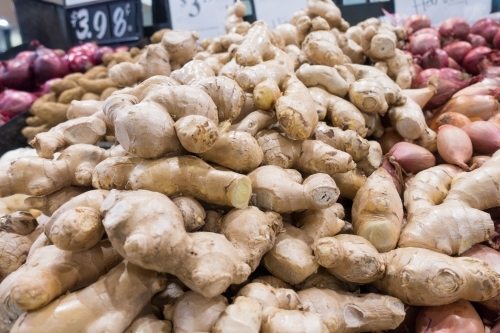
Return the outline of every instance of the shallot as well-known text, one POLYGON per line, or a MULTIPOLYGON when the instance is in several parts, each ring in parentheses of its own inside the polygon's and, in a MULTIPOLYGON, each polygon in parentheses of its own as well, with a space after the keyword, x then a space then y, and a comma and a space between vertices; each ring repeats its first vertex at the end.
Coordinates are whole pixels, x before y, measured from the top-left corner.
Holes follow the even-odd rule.
POLYGON ((448 163, 457 165, 468 172, 469 168, 466 163, 471 159, 473 151, 472 143, 466 132, 460 128, 450 125, 443 125, 438 129, 437 142, 437 149, 440 156, 448 163))
POLYGON ((469 301, 465 300, 459 300, 453 303, 445 305, 429 307, 422 307, 417 317, 415 333, 448 333, 465 332, 484 333, 484 326, 479 315, 469 301))
POLYGON ((467 74, 451 68, 444 68, 440 69, 427 69, 422 71, 412 82, 412 88, 421 88, 426 87, 431 76, 435 75, 439 77, 439 81, 436 94, 427 104, 426 107, 432 109, 439 107, 445 103, 459 90, 469 85, 477 82, 480 78, 473 77, 467 74))
POLYGON ((462 59, 464 58, 466 54, 472 50, 472 48, 471 44, 465 41, 457 41, 449 44, 443 47, 443 49, 448 55, 450 57, 456 61, 457 63, 461 63, 462 59))
POLYGON ((473 156, 471 160, 468 163, 468 165, 472 166, 473 165, 477 168, 481 167, 482 165, 490 159, 491 159, 491 156, 485 155, 475 155, 477 156, 473 156))
POLYGON ((407 173, 415 173, 427 169, 436 165, 436 160, 433 154, 428 150, 415 144, 407 142, 399 142, 392 146, 392 147, 387 154, 388 161, 392 164, 400 167, 407 173))
POLYGON ((444 38, 465 39, 470 31, 470 26, 466 20, 462 18, 457 17, 453 17, 445 20, 441 25, 439 29, 439 34, 444 38))
POLYGON ((396 143, 404 141, 404 138, 400 135, 399 135, 395 129, 391 127, 386 127, 385 130, 384 134, 377 140, 379 143, 382 149, 383 154, 387 154, 389 151, 396 143))
POLYGON ((478 66, 479 62, 489 54, 492 50, 488 47, 484 46, 480 46, 471 50, 471 51, 466 54, 462 61, 462 65, 468 73, 476 75, 480 73, 480 70, 478 66))
MULTIPOLYGON (((468 250, 461 254, 462 257, 471 257, 479 259, 486 263, 498 273, 500 274, 500 252, 491 248, 491 247, 479 244, 476 244, 468 250)), ((493 311, 498 312, 500 311, 500 294, 491 299, 481 302, 480 304, 493 311)))
POLYGON ((442 68, 449 67, 449 60, 448 62, 449 57, 447 53, 443 50, 438 48, 437 50, 433 48, 425 53, 420 60, 420 66, 424 69, 435 68, 439 69, 442 68))
POLYGON ((500 24, 496 21, 490 18, 484 18, 477 21, 471 26, 470 31, 473 34, 477 34, 483 36, 488 43, 492 42, 494 36, 500 28, 500 24))
POLYGON ((446 112, 450 111, 459 113, 464 115, 471 119, 474 118, 480 118, 483 120, 487 120, 499 112, 500 108, 500 104, 494 96, 488 95, 466 95, 464 96, 458 96, 451 99, 443 106, 441 112, 446 112))
POLYGON ((472 143, 475 152, 480 153, 487 154, 491 154, 497 151, 500 147, 500 128, 490 122, 486 121, 475 121, 463 127, 462 128, 468 135, 472 143))
POLYGON ((473 34, 469 34, 467 37, 466 41, 470 43, 473 49, 474 48, 481 46, 487 46, 487 42, 485 38, 480 35, 473 34))
POLYGON ((448 111, 450 112, 445 112, 441 114, 435 119, 433 121, 430 127, 434 130, 436 131, 442 125, 448 124, 461 128, 471 123, 471 120, 466 116, 462 114, 454 112, 448 111))
POLYGON ((438 76, 431 76, 428 81, 428 83, 426 87, 415 89, 404 89, 403 92, 406 96, 410 98, 418 104, 422 108, 430 101, 432 97, 436 94, 439 81, 438 76))
POLYGON ((410 39, 409 50, 412 54, 417 55, 422 55, 426 52, 432 49, 436 49, 440 47, 440 38, 435 35, 428 33, 425 34, 412 35, 410 39))
POLYGON ((413 34, 415 32, 424 28, 428 28, 431 27, 431 22, 429 17, 425 15, 419 14, 413 14, 415 15, 411 15, 408 19, 406 19, 403 26, 408 36, 413 34))

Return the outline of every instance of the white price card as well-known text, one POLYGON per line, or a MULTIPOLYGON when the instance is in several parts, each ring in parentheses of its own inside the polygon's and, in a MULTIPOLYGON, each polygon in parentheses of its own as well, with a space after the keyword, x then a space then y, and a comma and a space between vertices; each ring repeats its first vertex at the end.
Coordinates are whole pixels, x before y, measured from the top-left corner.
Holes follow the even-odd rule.
POLYGON ((289 23, 289 21, 295 12, 307 8, 307 0, 254 0, 255 11, 257 20, 264 20, 271 28, 275 28, 279 24, 289 23))
POLYGON ((194 30, 198 31, 200 35, 200 39, 216 37, 225 33, 225 16, 227 7, 235 2, 232 0, 169 0, 170 15, 173 29, 182 30, 194 30))
POLYGON ((453 17, 461 17, 466 19, 469 23, 473 23, 479 19, 484 17, 490 14, 492 6, 492 0, 395 0, 395 11, 397 15, 409 16, 413 14, 424 14, 430 17, 433 26, 439 26, 445 19, 453 17))

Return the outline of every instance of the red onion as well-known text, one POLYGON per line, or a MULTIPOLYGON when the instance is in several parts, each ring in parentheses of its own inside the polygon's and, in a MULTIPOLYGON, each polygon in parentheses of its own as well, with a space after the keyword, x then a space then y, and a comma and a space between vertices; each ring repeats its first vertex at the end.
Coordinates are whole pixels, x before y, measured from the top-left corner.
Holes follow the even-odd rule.
POLYGON ((37 84, 41 84, 50 79, 55 78, 59 78, 63 77, 69 73, 69 69, 67 63, 63 61, 61 57, 52 50, 41 46, 36 49, 36 58, 33 63, 33 68, 35 75, 37 84))
POLYGON ((413 34, 415 32, 424 28, 428 28, 431 27, 431 22, 429 17, 425 15, 419 14, 414 14, 409 17, 405 21, 403 25, 408 36, 413 34))
POLYGON ((441 25, 439 29, 439 32, 442 38, 448 38, 465 39, 470 31, 470 27, 468 23, 465 19, 457 17, 453 17, 445 20, 441 25))
POLYGON ((480 35, 473 34, 469 34, 467 37, 467 43, 468 41, 471 45, 473 49, 474 48, 481 46, 487 46, 487 42, 485 38, 480 35))
POLYGON ((489 47, 484 46, 480 46, 471 50, 471 51, 466 54, 462 61, 462 65, 468 73, 476 75, 480 73, 480 70, 477 64, 492 51, 489 47))
POLYGON ((422 55, 426 52, 434 48, 436 49, 440 47, 440 40, 437 36, 429 34, 421 34, 417 35, 413 35, 410 39, 409 50, 412 54, 417 54, 422 55))
POLYGON ((115 48, 115 52, 128 51, 129 49, 129 47, 127 46, 119 46, 115 48))
POLYGON ((8 88, 20 90, 30 90, 33 88, 34 84, 33 72, 31 67, 33 62, 35 58, 35 54, 31 53, 29 56, 17 58, 12 59, 4 62, 2 72, 0 72, 0 81, 2 85, 8 88))
POLYGON ((85 72, 92 67, 93 67, 93 64, 90 59, 86 54, 82 53, 70 53, 72 54, 68 54, 63 58, 67 59, 69 67, 72 72, 85 72))
POLYGON ((6 117, 4 117, 0 112, 0 126, 4 125, 8 120, 6 117))
POLYGON ((95 63, 94 55, 98 48, 96 44, 92 43, 86 43, 81 45, 70 48, 66 57, 68 61, 71 71, 76 72, 84 72, 91 68, 95 63))
POLYGON ((22 59, 34 58, 35 54, 35 52, 33 51, 22 51, 16 55, 15 59, 24 60, 22 59))
POLYGON ((438 87, 436 95, 432 98, 426 106, 426 108, 434 109, 444 104, 459 90, 471 84, 479 81, 482 77, 472 77, 467 74, 451 68, 444 68, 440 69, 427 69, 422 71, 412 82, 412 88, 421 88, 426 87, 431 76, 435 75, 439 77, 438 87))
POLYGON ((8 89, 0 94, 0 113, 6 117, 10 119, 23 112, 28 110, 33 102, 37 99, 37 96, 31 93, 9 89, 8 89))
POLYGON ((500 28, 500 24, 496 21, 490 18, 483 18, 474 23, 471 27, 470 32, 473 34, 475 34, 483 36, 488 43, 492 43, 491 42, 494 36, 499 29, 500 28))
POLYGON ((461 128, 468 134, 473 146, 475 152, 480 153, 487 154, 491 154, 497 151, 500 147, 500 128, 490 122, 486 121, 475 121, 461 128))
POLYGON ((102 62, 102 58, 104 54, 113 53, 116 51, 112 48, 107 46, 102 46, 104 47, 100 47, 94 52, 94 56, 93 56, 95 64, 101 64, 102 62))
POLYGON ((425 53, 421 58, 420 60, 420 64, 423 69, 436 68, 441 68, 448 67, 448 55, 444 50, 440 49, 435 49, 433 48, 425 53))
POLYGON ((471 44, 465 41, 458 41, 447 45, 443 47, 443 49, 448 55, 450 57, 456 61, 456 62, 461 63, 462 60, 465 56, 472 48, 471 44))

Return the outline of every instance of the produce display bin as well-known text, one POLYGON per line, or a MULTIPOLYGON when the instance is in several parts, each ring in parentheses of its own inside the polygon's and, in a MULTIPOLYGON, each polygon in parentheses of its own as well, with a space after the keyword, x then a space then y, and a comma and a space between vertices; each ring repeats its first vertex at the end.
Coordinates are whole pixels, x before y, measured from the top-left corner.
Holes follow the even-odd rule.
POLYGON ((0 156, 9 151, 19 148, 28 147, 29 145, 26 138, 22 135, 21 130, 26 126, 25 121, 29 114, 28 110, 13 118, 8 122, 1 126, 0 127, 0 156))

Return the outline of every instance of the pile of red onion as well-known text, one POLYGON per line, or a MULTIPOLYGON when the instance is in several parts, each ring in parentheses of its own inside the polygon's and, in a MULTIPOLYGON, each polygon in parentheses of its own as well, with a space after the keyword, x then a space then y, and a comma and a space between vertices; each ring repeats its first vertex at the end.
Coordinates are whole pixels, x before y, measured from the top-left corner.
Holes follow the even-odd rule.
POLYGON ((50 84, 72 72, 84 72, 94 66, 102 63, 103 54, 115 52, 115 49, 106 46, 100 47, 93 43, 86 43, 72 48, 66 53, 62 50, 55 50, 47 48, 35 41, 30 44, 37 48, 33 51, 25 51, 21 52, 14 58, 6 61, 0 62, 0 92, 4 91, 0 95, 0 126, 18 114, 27 111, 37 96, 50 92, 50 84))

